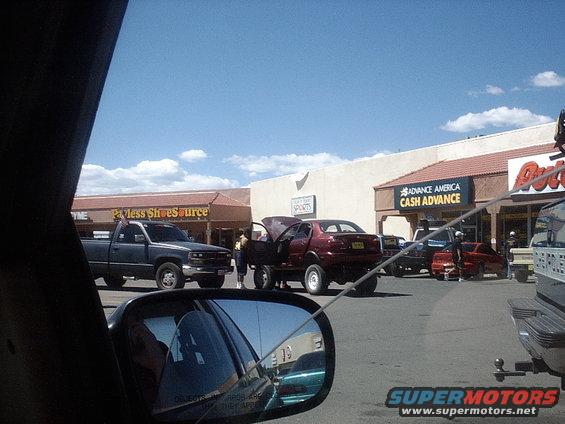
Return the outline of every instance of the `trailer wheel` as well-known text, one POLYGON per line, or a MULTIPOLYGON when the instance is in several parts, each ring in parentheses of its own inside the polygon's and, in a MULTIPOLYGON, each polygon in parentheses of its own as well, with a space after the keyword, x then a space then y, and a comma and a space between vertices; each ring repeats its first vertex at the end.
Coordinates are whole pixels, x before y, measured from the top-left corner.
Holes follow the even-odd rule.
POLYGON ((180 268, 175 264, 170 262, 166 262, 160 265, 156 273, 156 281, 158 288, 162 290, 179 289, 184 287, 185 283, 185 279, 180 268))
POLYGON ((328 286, 327 280, 326 273, 320 265, 314 264, 309 266, 306 270, 305 275, 305 287, 308 292, 313 295, 319 295, 323 294, 326 290, 328 286))
POLYGON ((526 283, 528 279, 528 276, 527 271, 523 270, 516 270, 514 273, 516 280, 521 283, 526 283))
POLYGON ((255 288, 258 289, 270 290, 274 288, 275 282, 272 267, 264 265, 258 267, 255 269, 253 277, 255 288))

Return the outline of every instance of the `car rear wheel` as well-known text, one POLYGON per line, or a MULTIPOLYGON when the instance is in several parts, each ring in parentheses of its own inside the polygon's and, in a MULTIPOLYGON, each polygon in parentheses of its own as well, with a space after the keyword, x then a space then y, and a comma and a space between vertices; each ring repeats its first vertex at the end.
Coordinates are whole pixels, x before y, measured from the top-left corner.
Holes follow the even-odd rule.
POLYGON ((523 270, 516 270, 514 273, 514 275, 517 281, 521 283, 526 283, 528 278, 527 272, 523 270))
POLYGON ((255 269, 253 277, 255 288, 258 289, 270 290, 274 288, 275 281, 273 277, 273 271, 271 267, 263 265, 255 269))
POLYGON ((369 296, 374 292, 376 288, 378 283, 378 279, 377 276, 373 276, 368 279, 355 287, 356 292, 361 295, 364 296, 369 296))
POLYGON ((319 295, 325 292, 328 286, 326 274, 322 267, 316 264, 314 264, 309 266, 306 270, 305 275, 305 287, 308 292, 313 295, 319 295))
POLYGON ((221 288, 223 285, 225 281, 225 276, 214 276, 210 277, 206 277, 199 280, 198 281, 198 285, 202 288, 221 288))
POLYGON ((159 289, 164 290, 176 289, 183 288, 185 284, 185 280, 181 270, 175 263, 167 262, 160 265, 156 273, 156 282, 159 289))
POLYGON ((122 288, 126 281, 123 277, 107 276, 105 278, 104 276, 104 281, 107 286, 111 288, 122 288))

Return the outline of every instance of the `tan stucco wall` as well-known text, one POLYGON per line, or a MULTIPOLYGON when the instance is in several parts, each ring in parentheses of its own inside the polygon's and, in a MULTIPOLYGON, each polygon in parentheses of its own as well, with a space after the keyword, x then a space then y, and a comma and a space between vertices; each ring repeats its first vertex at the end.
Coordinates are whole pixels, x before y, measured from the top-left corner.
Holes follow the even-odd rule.
MULTIPOLYGON (((457 159, 552 142, 554 132, 554 124, 546 124, 482 137, 461 140, 450 143, 397 153, 378 158, 366 159, 311 171, 303 182, 298 184, 295 176, 285 176, 251 183, 251 205, 253 220, 257 221, 266 216, 279 215, 290 215, 291 198, 312 195, 316 195, 316 211, 315 218, 336 218, 352 220, 369 232, 376 232, 374 193, 373 186, 381 184, 442 160, 457 159)), ((386 230, 396 230, 395 234, 403 235, 406 231, 401 221, 397 220, 386 230)))

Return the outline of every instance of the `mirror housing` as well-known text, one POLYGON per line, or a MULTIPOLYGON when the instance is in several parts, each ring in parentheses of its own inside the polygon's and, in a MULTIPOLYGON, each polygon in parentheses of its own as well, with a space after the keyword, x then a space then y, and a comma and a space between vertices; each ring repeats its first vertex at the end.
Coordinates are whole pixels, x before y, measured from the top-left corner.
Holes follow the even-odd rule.
MULTIPOLYGON (((195 423, 204 415, 201 421, 206 423, 257 422, 292 415, 312 409, 322 403, 328 394, 332 385, 335 367, 335 350, 333 332, 327 317, 323 312, 285 341, 289 331, 285 328, 283 333, 274 335, 264 329, 271 320, 277 324, 271 328, 284 328, 284 324, 290 325, 289 330, 296 330, 295 320, 301 325, 305 318, 321 309, 318 304, 303 296, 282 292, 228 289, 184 289, 152 293, 129 300, 118 307, 108 320, 109 329, 124 381, 134 421, 155 422, 195 423), (169 315, 171 310, 182 311, 172 323, 172 330, 165 330, 169 341, 171 333, 187 344, 199 345, 196 358, 198 363, 203 365, 208 361, 212 370, 226 367, 212 364, 197 336, 182 337, 183 328, 199 327, 196 312, 203 314, 195 308, 219 308, 224 317, 219 321, 231 320, 231 326, 220 325, 226 347, 217 341, 213 342, 215 354, 230 351, 232 355, 224 355, 219 363, 231 365, 235 351, 238 355, 241 348, 233 346, 234 335, 247 342, 255 353, 255 367, 248 368, 249 362, 245 362, 236 378, 235 374, 214 391, 214 396, 209 396, 210 391, 190 392, 184 387, 175 388, 174 384, 190 386, 187 381, 199 381, 193 377, 176 380, 168 378, 171 374, 172 353, 181 359, 190 357, 183 350, 183 343, 177 344, 171 343, 159 379, 157 392, 168 391, 167 408, 161 403, 150 403, 140 381, 138 363, 134 360, 137 348, 132 331, 138 325, 140 317, 159 317, 169 315), (250 311, 250 305, 257 305, 257 316, 253 308, 253 322, 259 326, 259 339, 273 342, 267 347, 260 349, 265 359, 259 363, 259 350, 245 328, 244 320, 238 320, 236 311, 250 311), (317 359, 319 364, 316 369, 299 370, 300 365, 317 359), (250 394, 250 377, 254 373, 256 382, 261 382, 261 388, 250 394), (201 401, 199 407, 196 402, 176 406, 173 402, 183 402, 188 399, 201 401), (287 314, 277 321, 276 310, 289 310, 287 314), (307 337, 312 347, 305 349, 301 346, 307 337), (283 376, 281 363, 287 361, 287 373, 283 376), (259 319, 259 308, 265 309, 264 320, 259 319), (307 332, 308 325, 316 327, 316 332, 307 332), (229 380, 231 389, 223 390, 229 380), (243 399, 247 400, 245 404, 237 403, 243 399), (294 365, 299 366, 294 373, 294 365), (259 396, 266 399, 258 401, 259 396)), ((215 323, 204 320, 203 328, 212 328, 215 323)))

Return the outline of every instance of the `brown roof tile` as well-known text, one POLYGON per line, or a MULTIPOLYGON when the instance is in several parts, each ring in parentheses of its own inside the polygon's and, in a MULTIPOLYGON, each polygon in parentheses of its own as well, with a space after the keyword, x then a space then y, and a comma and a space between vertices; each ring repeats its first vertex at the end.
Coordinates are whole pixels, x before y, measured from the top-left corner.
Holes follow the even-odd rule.
POLYGON ((446 179, 459 177, 484 175, 504 173, 508 171, 508 160, 516 158, 529 156, 538 154, 549 153, 553 151, 553 143, 551 143, 512 150, 453 160, 438 162, 406 175, 374 187, 376 189, 388 188, 394 186, 411 184, 442 179, 446 179))
POLYGON ((102 210, 118 208, 166 207, 179 206, 205 206, 209 204, 231 206, 248 206, 240 202, 217 192, 200 192, 196 193, 152 193, 129 195, 116 195, 84 196, 75 197, 71 210, 102 210))

